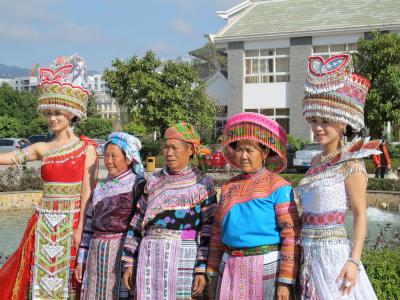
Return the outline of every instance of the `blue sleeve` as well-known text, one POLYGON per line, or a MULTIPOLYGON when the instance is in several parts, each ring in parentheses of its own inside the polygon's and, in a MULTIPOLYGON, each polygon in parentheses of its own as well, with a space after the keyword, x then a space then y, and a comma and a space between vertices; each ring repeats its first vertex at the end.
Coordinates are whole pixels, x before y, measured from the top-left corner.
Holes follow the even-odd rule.
POLYGON ((273 194, 274 199, 275 201, 275 205, 278 205, 287 202, 294 202, 294 196, 292 187, 289 185, 285 185, 276 190, 273 194))

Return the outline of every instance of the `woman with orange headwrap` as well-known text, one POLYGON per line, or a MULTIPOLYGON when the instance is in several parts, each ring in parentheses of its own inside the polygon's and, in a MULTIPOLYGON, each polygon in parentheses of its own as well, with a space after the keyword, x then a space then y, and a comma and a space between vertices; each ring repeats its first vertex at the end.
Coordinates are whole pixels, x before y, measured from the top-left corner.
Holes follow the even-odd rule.
POLYGON ((122 259, 125 264, 124 282, 130 289, 137 273, 136 283, 137 293, 137 299, 190 299, 201 294, 205 286, 205 273, 211 230, 216 202, 216 194, 212 180, 209 176, 205 176, 193 163, 199 153, 200 143, 200 137, 192 125, 185 123, 179 123, 166 129, 162 152, 167 164, 162 170, 154 173, 149 177, 145 189, 146 197, 139 201, 137 211, 132 220, 124 248, 124 254, 122 259))

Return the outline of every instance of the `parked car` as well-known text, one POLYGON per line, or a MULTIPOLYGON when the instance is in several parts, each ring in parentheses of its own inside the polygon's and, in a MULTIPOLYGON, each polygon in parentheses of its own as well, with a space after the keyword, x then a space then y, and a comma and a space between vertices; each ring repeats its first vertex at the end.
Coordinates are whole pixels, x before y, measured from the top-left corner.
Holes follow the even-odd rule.
POLYGON ((222 152, 222 149, 220 145, 211 145, 210 148, 211 149, 211 153, 205 156, 205 164, 208 169, 230 171, 231 167, 224 156, 222 152))
POLYGON ((31 144, 29 140, 28 139, 14 138, 2 138, 4 139, 0 139, 0 153, 4 153, 14 151, 17 149, 22 149, 30 145, 31 144))
POLYGON ((106 141, 102 139, 91 139, 94 141, 98 144, 96 148, 96 150, 98 154, 99 155, 103 155, 103 146, 105 145, 106 141))
POLYGON ((47 142, 54 138, 54 134, 47 133, 49 134, 39 134, 30 136, 28 139, 30 142, 32 144, 40 142, 47 142))
POLYGON ((293 160, 293 166, 298 170, 304 170, 309 169, 312 158, 321 153, 322 153, 322 146, 316 143, 312 143, 304 146, 303 149, 295 152, 295 156, 293 160))

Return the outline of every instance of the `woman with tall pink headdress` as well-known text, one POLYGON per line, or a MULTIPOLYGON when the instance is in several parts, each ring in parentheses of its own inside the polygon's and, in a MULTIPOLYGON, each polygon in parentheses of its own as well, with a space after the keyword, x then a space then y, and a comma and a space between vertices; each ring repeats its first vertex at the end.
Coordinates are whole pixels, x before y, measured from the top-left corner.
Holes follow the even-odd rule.
POLYGON ((323 153, 313 158, 309 170, 299 184, 298 192, 303 208, 301 238, 302 259, 300 276, 301 292, 301 299, 361 299, 366 300, 377 299, 360 260, 366 233, 367 222, 366 213, 366 193, 367 175, 362 158, 380 152, 375 149, 379 146, 379 141, 360 140, 343 147, 342 138, 346 135, 352 136, 364 127, 364 118, 363 109, 370 84, 368 79, 354 73, 350 54, 335 55, 327 60, 320 57, 308 57, 308 72, 305 87, 306 95, 303 101, 303 115, 310 124, 316 140, 323 148, 323 153), (345 228, 346 211, 351 207, 354 217, 354 238, 350 241, 345 228))
POLYGON ((229 119, 224 129, 222 140, 225 155, 230 164, 243 172, 239 175, 234 177, 222 186, 221 197, 217 210, 211 236, 210 252, 208 258, 207 273, 210 284, 209 290, 212 298, 217 284, 215 299, 291 299, 294 284, 297 276, 298 248, 296 244, 300 228, 297 208, 294 198, 292 188, 288 182, 276 174, 285 169, 287 163, 286 154, 287 135, 285 131, 274 121, 263 115, 252 113, 240 113, 229 119))
POLYGON ((50 130, 56 135, 51 141, 34 144, 23 149, 19 149, 13 152, 0 155, 0 164, 11 164, 22 165, 25 161, 36 160, 41 160, 41 176, 44 183, 43 196, 35 212, 29 221, 24 235, 19 247, 0 270, 0 299, 79 299, 79 285, 75 279, 73 272, 76 266, 76 254, 80 244, 88 202, 94 188, 97 173, 98 161, 95 142, 84 136, 77 137, 73 131, 73 124, 86 118, 86 109, 89 93, 81 84, 84 80, 78 76, 73 76, 75 67, 74 60, 80 61, 80 68, 85 67, 84 60, 80 57, 74 56, 68 57, 57 57, 51 68, 40 68, 39 102, 38 109, 47 119, 50 130))

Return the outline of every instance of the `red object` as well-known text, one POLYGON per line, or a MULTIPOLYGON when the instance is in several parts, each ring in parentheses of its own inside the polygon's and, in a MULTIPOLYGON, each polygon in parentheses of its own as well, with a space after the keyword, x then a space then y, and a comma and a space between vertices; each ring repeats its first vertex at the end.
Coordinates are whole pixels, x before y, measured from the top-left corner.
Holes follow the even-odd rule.
POLYGON ((218 152, 214 152, 209 156, 207 156, 206 163, 208 168, 223 168, 226 166, 227 162, 227 161, 223 155, 222 152, 216 151, 218 152))
MULTIPOLYGON (((6 262, 0 270, 0 299, 22 300, 31 297, 26 297, 26 292, 31 293, 27 289, 32 282, 33 269, 35 248, 35 230, 38 220, 38 212, 35 212, 33 216, 28 223, 25 233, 18 248, 10 258, 6 262)), ((82 135, 79 139, 85 143, 76 150, 67 153, 53 156, 48 156, 43 160, 41 170, 41 175, 44 182, 61 182, 66 183, 82 181, 84 173, 84 166, 86 149, 88 145, 92 145, 96 147, 96 143, 82 135)), ((70 275, 69 290, 76 290, 78 300, 80 296, 80 284, 77 283, 73 272, 76 266, 76 250, 73 246, 71 249, 71 258, 69 262, 70 270, 70 275)), ((79 219, 79 212, 75 212, 74 219, 73 230, 77 227, 79 219)), ((58 237, 53 235, 51 240, 55 241, 58 237)), ((56 201, 53 208, 58 209, 56 201)), ((80 201, 75 205, 79 209, 80 201)))
MULTIPOLYGON (((379 146, 378 150, 382 151, 387 163, 386 162, 386 166, 390 168, 391 166, 391 161, 389 153, 387 147, 386 143, 384 143, 379 146)), ((376 168, 381 167, 381 154, 377 155, 372 155, 372 159, 374 164, 376 168)))
POLYGON ((17 250, 8 259, 1 269, 0 272, 0 299, 5 299, 22 300, 26 299, 27 286, 29 285, 31 265, 33 264, 33 254, 35 239, 35 231, 38 218, 38 214, 36 211, 29 221, 22 240, 17 250))

